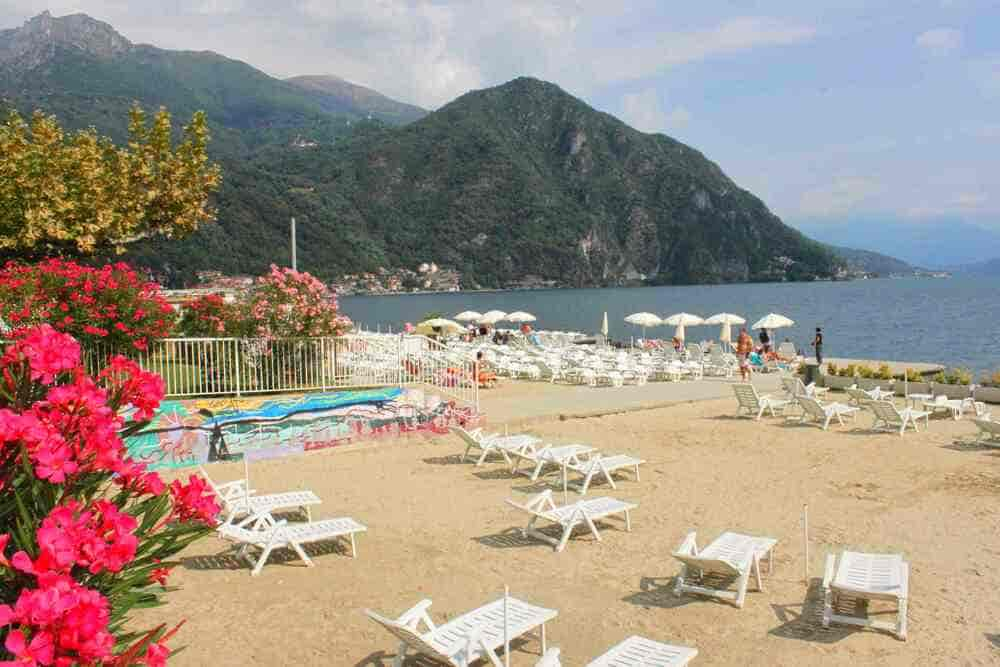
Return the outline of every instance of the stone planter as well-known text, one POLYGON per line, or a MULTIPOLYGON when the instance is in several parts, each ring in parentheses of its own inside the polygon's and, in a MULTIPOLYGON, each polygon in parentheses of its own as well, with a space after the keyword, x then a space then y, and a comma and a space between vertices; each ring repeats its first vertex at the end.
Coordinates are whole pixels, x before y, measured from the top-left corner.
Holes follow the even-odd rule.
POLYGON ((975 389, 974 394, 975 400, 994 404, 1000 404, 1000 387, 990 387, 980 386, 975 389))
POLYGON ((958 385, 938 383, 936 382, 932 384, 932 392, 935 396, 944 395, 951 399, 963 399, 971 396, 971 387, 968 385, 958 385))
POLYGON ((908 394, 931 394, 931 384, 927 382, 910 381, 909 383, 897 380, 894 386, 896 395, 901 396, 908 394))
POLYGON ((859 388, 869 391, 879 386, 882 390, 889 391, 893 390, 893 381, 891 380, 868 378, 857 378, 856 381, 859 388))
POLYGON ((847 377, 828 375, 823 375, 823 382, 824 386, 837 390, 843 390, 855 383, 855 378, 847 377))

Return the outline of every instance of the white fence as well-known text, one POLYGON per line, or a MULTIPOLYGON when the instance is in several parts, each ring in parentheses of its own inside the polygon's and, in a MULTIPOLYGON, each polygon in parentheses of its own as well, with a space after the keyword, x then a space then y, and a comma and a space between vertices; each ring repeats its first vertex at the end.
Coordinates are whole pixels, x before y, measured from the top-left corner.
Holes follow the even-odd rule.
MULTIPOLYGON (((129 353, 144 369, 158 373, 165 380, 167 397, 231 395, 386 386, 427 385, 439 392, 478 408, 478 385, 474 360, 422 336, 378 335, 350 335, 339 337, 288 339, 171 338, 158 341, 146 351, 129 353)), ((87 354, 88 369, 95 373, 105 363, 107 351, 93 350, 87 354)))

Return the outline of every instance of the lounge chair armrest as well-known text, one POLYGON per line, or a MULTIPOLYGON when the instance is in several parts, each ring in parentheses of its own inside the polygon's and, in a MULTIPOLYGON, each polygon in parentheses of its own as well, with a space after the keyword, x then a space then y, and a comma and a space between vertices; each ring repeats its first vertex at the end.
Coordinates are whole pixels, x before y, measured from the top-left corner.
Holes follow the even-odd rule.
POLYGON ((698 556, 698 550, 696 542, 696 531, 692 531, 686 535, 680 546, 678 548, 675 553, 683 555, 698 556))
POLYGON ((561 667, 560 654, 560 649, 557 647, 553 647, 548 649, 538 662, 536 663, 535 667, 561 667))
POLYGON ((833 579, 835 566, 835 554, 828 554, 826 560, 822 587, 826 589, 830 588, 833 579))
POLYGON ((428 599, 423 599, 399 616, 397 622, 410 628, 415 631, 419 631, 418 627, 421 621, 427 626, 428 631, 432 632, 436 630, 436 626, 434 625, 427 612, 432 604, 432 600, 428 599))

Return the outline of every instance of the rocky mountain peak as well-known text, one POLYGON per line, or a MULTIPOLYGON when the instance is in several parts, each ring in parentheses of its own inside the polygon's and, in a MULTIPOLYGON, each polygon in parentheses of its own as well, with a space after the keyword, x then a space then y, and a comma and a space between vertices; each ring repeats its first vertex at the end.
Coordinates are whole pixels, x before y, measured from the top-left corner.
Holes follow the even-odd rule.
POLYGON ((47 10, 27 21, 21 28, 0 32, 0 66, 28 71, 50 60, 58 50, 75 50, 98 58, 110 58, 130 50, 133 44, 108 24, 81 13, 56 18, 47 10))

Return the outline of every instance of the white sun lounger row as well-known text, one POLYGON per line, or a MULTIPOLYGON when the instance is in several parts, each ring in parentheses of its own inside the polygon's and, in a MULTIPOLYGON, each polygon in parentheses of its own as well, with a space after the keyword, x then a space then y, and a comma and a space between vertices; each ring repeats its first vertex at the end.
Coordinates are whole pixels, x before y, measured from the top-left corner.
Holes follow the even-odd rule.
MULTIPOLYGON (((412 652, 455 667, 465 667, 477 661, 485 660, 495 667, 503 667, 499 655, 508 643, 525 636, 536 635, 540 638, 543 656, 535 667, 561 667, 559 648, 547 648, 546 625, 559 614, 556 610, 537 606, 516 598, 498 599, 459 616, 441 625, 435 625, 428 612, 432 602, 426 598, 394 620, 369 610, 364 613, 400 641, 392 667, 402 667, 407 653, 412 652)), ((684 667, 699 653, 694 648, 674 646, 632 635, 592 662, 587 667, 684 667)))

